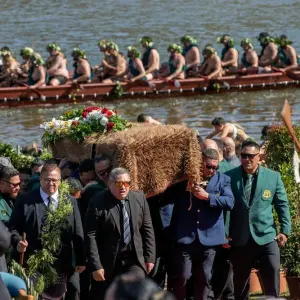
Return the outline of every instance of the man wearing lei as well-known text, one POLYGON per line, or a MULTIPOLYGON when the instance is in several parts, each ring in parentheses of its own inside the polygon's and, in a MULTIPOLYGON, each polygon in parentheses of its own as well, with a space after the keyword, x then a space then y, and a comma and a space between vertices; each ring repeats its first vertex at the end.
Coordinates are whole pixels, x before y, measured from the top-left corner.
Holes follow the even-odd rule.
POLYGON ((147 36, 143 36, 140 40, 141 45, 144 50, 144 52, 142 56, 142 60, 145 71, 145 76, 147 80, 151 80, 157 78, 159 69, 160 67, 160 57, 158 51, 153 46, 153 42, 151 38, 147 36))
POLYGON ((224 48, 222 49, 221 58, 221 66, 223 67, 224 73, 223 71, 224 74, 230 70, 239 68, 238 67, 238 52, 235 48, 234 46, 235 44, 233 39, 229 34, 225 34, 222 36, 217 38, 217 42, 224 45, 224 48))
POLYGON ((200 54, 196 39, 189 35, 186 35, 181 38, 181 42, 183 45, 183 49, 182 54, 185 58, 186 62, 187 73, 189 74, 190 71, 195 71, 197 67, 200 63, 200 54))
POLYGON ((264 72, 271 72, 272 70, 271 66, 277 61, 278 53, 278 49, 276 44, 275 43, 275 39, 272 37, 266 32, 261 32, 257 38, 260 43, 262 47, 261 55, 259 57, 259 66, 264 68, 264 72))
POLYGON ((107 45, 107 49, 108 53, 111 57, 111 62, 103 61, 102 63, 104 68, 105 67, 109 71, 108 75, 109 74, 107 79, 103 80, 103 83, 112 83, 122 79, 126 73, 127 66, 126 59, 119 51, 119 48, 117 44, 113 42, 109 42, 107 45))
POLYGON ((183 55, 182 54, 182 47, 176 44, 170 44, 168 48, 168 51, 170 54, 168 65, 169 66, 162 71, 160 76, 164 78, 167 81, 174 79, 185 79, 186 76, 185 71, 186 70, 185 59, 183 55))
POLYGON ((69 77, 69 73, 67 67, 67 61, 65 55, 61 52, 61 48, 58 44, 52 43, 53 44, 48 44, 47 48, 46 48, 50 55, 47 60, 46 63, 47 72, 49 75, 49 85, 52 86, 56 86, 60 85, 65 84, 69 77))
POLYGON ((212 46, 213 45, 207 44, 209 45, 206 45, 202 52, 202 53, 205 58, 205 60, 199 70, 200 76, 201 77, 207 80, 208 80, 222 76, 222 71, 223 73, 221 62, 221 60, 216 51, 212 46))
POLYGON ((85 55, 85 52, 81 50, 78 48, 74 48, 71 54, 73 58, 74 62, 73 67, 74 65, 74 70, 73 81, 71 81, 75 84, 80 83, 86 83, 90 81, 92 76, 92 71, 91 66, 87 59, 85 55))
POLYGON ((133 82, 141 79, 145 77, 145 71, 142 60, 140 58, 140 54, 136 47, 130 46, 126 49, 128 50, 127 57, 129 58, 128 67, 128 72, 126 76, 125 76, 128 81, 129 79, 129 82, 133 82))
MULTIPOLYGON (((41 299, 60 299, 65 293, 67 279, 75 273, 81 273, 85 268, 84 244, 83 239, 84 238, 82 225, 79 211, 74 197, 70 196, 68 187, 61 183, 61 172, 57 165, 52 163, 47 163, 42 167, 40 182, 41 188, 21 195, 17 201, 12 213, 9 223, 9 228, 12 233, 12 244, 14 248, 13 256, 18 262, 20 253, 24 253, 25 268, 30 276, 38 281, 36 288, 40 295, 41 299), (26 239, 21 239, 24 232, 26 235, 26 239)), ((68 299, 76 300, 78 295, 74 295, 68 299)))
POLYGON ((241 47, 243 48, 244 52, 242 57, 241 62, 240 68, 242 73, 246 74, 257 73, 258 71, 259 59, 257 53, 254 49, 252 42, 249 38, 244 38, 241 42, 241 47))
POLYGON ((298 64, 296 51, 295 50, 293 46, 292 48, 292 41, 290 41, 286 35, 281 35, 276 41, 279 46, 278 51, 278 60, 277 64, 280 68, 279 70, 284 73, 289 70, 291 70, 297 68, 298 64))

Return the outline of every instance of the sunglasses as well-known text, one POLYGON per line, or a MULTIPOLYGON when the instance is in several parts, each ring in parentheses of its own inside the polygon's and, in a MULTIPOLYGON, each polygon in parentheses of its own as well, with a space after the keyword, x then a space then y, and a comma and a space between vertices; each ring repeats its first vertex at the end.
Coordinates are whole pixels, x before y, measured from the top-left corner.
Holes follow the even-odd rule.
POLYGON ((126 187, 126 188, 130 186, 130 181, 115 181, 114 183, 117 188, 121 188, 122 186, 126 187))
POLYGON ((21 182, 15 183, 11 183, 10 181, 2 180, 3 181, 11 185, 11 187, 15 188, 19 186, 20 186, 21 182))
POLYGON ((95 172, 100 176, 104 176, 105 174, 109 174, 112 168, 113 167, 108 167, 108 168, 98 171, 95 172))
POLYGON ((252 159, 260 153, 253 154, 245 153, 241 153, 241 158, 244 159, 248 159, 246 158, 251 159, 252 159))
POLYGON ((205 167, 209 170, 216 170, 220 167, 217 166, 207 165, 206 163, 205 167))

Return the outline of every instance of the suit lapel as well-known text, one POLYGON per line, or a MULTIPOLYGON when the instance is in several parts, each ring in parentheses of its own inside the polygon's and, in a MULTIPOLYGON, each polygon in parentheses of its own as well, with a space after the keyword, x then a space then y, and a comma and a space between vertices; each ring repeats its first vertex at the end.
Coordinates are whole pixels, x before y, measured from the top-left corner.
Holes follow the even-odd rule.
POLYGON ((38 234, 40 234, 41 228, 42 218, 44 217, 43 212, 43 206, 45 205, 42 198, 40 194, 40 190, 38 188, 36 198, 34 199, 38 199, 35 202, 35 209, 37 221, 38 227, 38 234))
POLYGON ((129 191, 128 196, 130 211, 131 222, 132 228, 133 229, 131 233, 133 236, 134 228, 136 228, 137 216, 138 216, 137 209, 137 204, 136 200, 129 191))
POLYGON ((110 205, 111 205, 110 210, 116 226, 121 236, 120 221, 120 213, 121 213, 119 209, 117 200, 113 197, 111 193, 109 192, 110 197, 109 201, 110 205))
POLYGON ((211 192, 215 191, 214 190, 215 185, 217 184, 219 180, 220 174, 219 172, 216 172, 214 176, 210 179, 207 186, 206 191, 211 192))
POLYGON ((252 206, 254 202, 258 200, 261 193, 264 180, 264 174, 265 172, 263 167, 259 166, 258 174, 256 182, 256 186, 252 201, 251 206, 252 206))
POLYGON ((244 191, 243 175, 243 171, 241 166, 240 166, 236 175, 237 175, 237 185, 238 193, 239 193, 242 200, 247 207, 249 207, 249 205, 246 199, 245 200, 244 191))

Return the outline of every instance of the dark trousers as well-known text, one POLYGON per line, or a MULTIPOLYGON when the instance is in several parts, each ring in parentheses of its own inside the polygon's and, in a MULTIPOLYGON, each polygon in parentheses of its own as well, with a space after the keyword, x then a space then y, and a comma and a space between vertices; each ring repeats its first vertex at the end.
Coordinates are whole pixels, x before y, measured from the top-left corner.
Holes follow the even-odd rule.
POLYGON ((68 278, 67 287, 67 292, 66 292, 64 300, 79 300, 80 290, 79 275, 80 274, 75 272, 68 278))
POLYGON ((174 262, 173 279, 173 291, 175 295, 177 300, 184 300, 186 297, 186 288, 187 282, 193 274, 194 292, 194 300, 206 300, 210 290, 210 282, 212 274, 212 268, 214 260, 215 254, 215 248, 202 245, 197 239, 192 244, 186 245, 176 245, 174 251, 173 264, 174 262))
POLYGON ((89 299, 89 295, 91 280, 91 273, 89 269, 87 268, 81 273, 80 274, 80 299, 89 299))
POLYGON ((240 300, 249 299, 250 279, 251 268, 252 268, 255 261, 259 261, 259 267, 266 295, 275 297, 279 297, 280 275, 280 255, 278 246, 276 241, 273 241, 265 245, 258 245, 251 237, 245 246, 235 247, 232 248, 230 257, 233 266, 234 280, 234 286, 235 300, 240 300))
POLYGON ((118 260, 115 266, 114 274, 110 277, 112 278, 107 278, 105 281, 99 282, 92 279, 89 300, 103 300, 106 292, 108 288, 112 282, 115 277, 122 274, 133 274, 138 277, 143 278, 145 277, 145 272, 141 267, 138 262, 137 259, 135 259, 129 258, 131 259, 118 260))
POLYGON ((211 299, 234 300, 234 296, 233 275, 232 266, 229 260, 229 249, 226 249, 219 245, 216 251, 216 256, 214 262, 213 269, 213 273, 211 281, 212 291, 211 289, 210 297, 211 299))

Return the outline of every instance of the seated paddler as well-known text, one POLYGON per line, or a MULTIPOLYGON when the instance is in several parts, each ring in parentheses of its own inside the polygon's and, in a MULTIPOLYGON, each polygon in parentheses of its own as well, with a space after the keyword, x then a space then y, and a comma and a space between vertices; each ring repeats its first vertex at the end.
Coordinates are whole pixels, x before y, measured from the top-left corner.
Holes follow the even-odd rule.
POLYGON ((276 43, 277 43, 279 47, 278 50, 278 58, 277 65, 282 73, 284 73, 289 70, 292 70, 298 67, 298 60, 295 48, 292 45, 292 41, 288 39, 289 38, 285 35, 281 35, 280 37, 276 39, 276 43))
POLYGON ((217 38, 217 42, 220 44, 223 44, 223 48, 221 54, 221 65, 223 69, 223 74, 229 73, 231 71, 229 70, 234 70, 238 68, 238 59, 239 55, 237 49, 234 47, 235 45, 233 38, 228 34, 224 34, 224 35, 217 38))
POLYGON ((34 53, 31 57, 31 65, 28 74, 28 85, 33 89, 34 89, 46 86, 47 76, 45 65, 45 63, 40 54, 36 53, 34 53))
POLYGON ((119 48, 117 44, 113 42, 109 42, 107 45, 107 49, 108 53, 110 56, 110 60, 109 62, 105 60, 102 63, 103 67, 107 68, 109 71, 109 73, 107 77, 103 82, 104 83, 112 83, 121 80, 126 74, 127 65, 125 56, 124 55, 120 53, 119 48))
POLYGON ((81 50, 78 48, 74 48, 71 54, 73 58, 74 64, 73 63, 74 68, 73 83, 77 84, 78 83, 89 83, 92 76, 92 71, 91 66, 87 59, 85 55, 85 52, 81 50))
POLYGON ((204 59, 205 59, 199 70, 199 76, 207 80, 213 79, 222 76, 223 71, 221 63, 221 60, 216 51, 211 44, 207 44, 204 48, 202 52, 204 59))
POLYGON ((182 54, 185 58, 187 71, 186 72, 189 77, 189 73, 195 71, 200 63, 200 54, 196 39, 189 35, 186 35, 181 38, 181 42, 183 46, 183 49, 182 54))
POLYGON ((248 74, 253 74, 258 72, 259 63, 259 59, 257 53, 254 49, 252 42, 249 38, 244 38, 241 42, 241 47, 243 48, 244 52, 241 59, 240 69, 241 73, 248 74))
POLYGON ((30 68, 31 60, 31 56, 33 55, 34 51, 32 48, 28 47, 25 47, 20 50, 20 56, 21 56, 23 60, 20 66, 24 74, 28 74, 30 68))
POLYGON ((275 43, 275 38, 271 37, 267 32, 261 32, 257 38, 262 48, 261 53, 259 56, 259 66, 264 68, 263 72, 272 72, 272 66, 276 63, 278 55, 278 48, 276 44, 275 43))
POLYGON ((140 54, 136 47, 130 46, 126 49, 128 50, 127 55, 129 59, 128 64, 128 69, 127 74, 124 78, 130 82, 133 82, 145 78, 145 71, 142 60, 140 58, 140 54))
POLYGON ((158 51, 154 46, 153 48, 153 43, 152 38, 147 36, 143 36, 140 40, 141 45, 143 49, 142 60, 145 71, 145 76, 147 80, 151 80, 157 78, 160 66, 160 57, 158 51))
POLYGON ((170 44, 168 48, 168 51, 170 54, 168 65, 168 67, 164 68, 164 70, 160 73, 160 77, 164 78, 167 81, 175 79, 185 79, 185 69, 186 71, 185 59, 183 55, 182 54, 182 47, 176 44, 170 44))
POLYGON ((69 78, 69 73, 67 67, 67 61, 65 56, 61 51, 61 47, 57 44, 53 43, 47 45, 46 49, 49 53, 50 54, 46 62, 47 74, 48 72, 49 78, 49 85, 52 86, 58 86, 66 83, 69 78))

